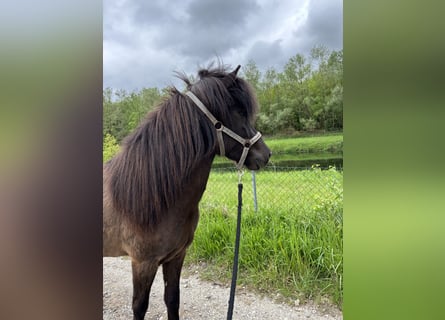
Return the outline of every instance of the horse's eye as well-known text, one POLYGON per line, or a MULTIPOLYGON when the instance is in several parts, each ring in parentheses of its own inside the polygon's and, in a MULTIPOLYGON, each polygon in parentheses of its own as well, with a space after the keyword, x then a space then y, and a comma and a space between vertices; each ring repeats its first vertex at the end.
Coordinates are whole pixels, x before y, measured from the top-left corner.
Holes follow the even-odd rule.
POLYGON ((248 117, 247 116, 247 112, 244 110, 240 109, 239 111, 238 109, 238 114, 244 118, 248 117))

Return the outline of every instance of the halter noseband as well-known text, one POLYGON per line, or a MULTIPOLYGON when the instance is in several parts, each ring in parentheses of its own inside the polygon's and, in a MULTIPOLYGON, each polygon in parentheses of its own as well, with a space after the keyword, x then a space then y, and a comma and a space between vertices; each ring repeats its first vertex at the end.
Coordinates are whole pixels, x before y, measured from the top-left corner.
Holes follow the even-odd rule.
POLYGON ((184 93, 193 100, 193 101, 203 113, 207 116, 214 126, 216 130, 219 147, 221 156, 225 156, 225 150, 223 138, 223 132, 237 141, 242 144, 244 148, 240 158, 236 166, 237 170, 241 170, 243 166, 248 153, 253 144, 257 142, 261 137, 261 133, 257 132, 251 139, 247 139, 243 138, 231 130, 226 127, 212 115, 212 114, 204 105, 190 90, 184 93))

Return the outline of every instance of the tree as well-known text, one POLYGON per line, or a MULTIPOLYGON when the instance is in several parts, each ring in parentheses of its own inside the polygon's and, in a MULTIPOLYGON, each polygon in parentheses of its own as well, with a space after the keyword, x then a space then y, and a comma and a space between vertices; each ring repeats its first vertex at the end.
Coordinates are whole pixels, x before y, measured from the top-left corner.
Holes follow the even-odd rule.
POLYGON ((103 135, 109 134, 114 137, 119 142, 134 129, 140 123, 143 118, 161 99, 161 92, 156 88, 145 88, 138 92, 131 92, 129 93, 124 90, 118 90, 114 91, 110 88, 104 89, 103 118, 103 135))
POLYGON ((242 68, 243 72, 243 78, 251 84, 254 89, 258 92, 260 88, 260 84, 261 74, 258 68, 253 60, 249 60, 247 64, 242 68))
POLYGON ((103 97, 103 135, 104 137, 108 134, 114 137, 119 141, 125 136, 126 132, 126 119, 123 108, 121 107, 119 99, 123 98, 124 91, 118 90, 119 94, 115 93, 112 88, 108 88, 104 90, 103 97), (116 101, 113 100, 116 99, 116 101))
MULTIPOLYGON (((313 47, 308 57, 298 53, 290 58, 281 71, 271 68, 262 73, 254 61, 250 59, 242 70, 244 79, 248 81, 255 90, 260 108, 256 123, 257 128, 265 134, 287 133, 292 131, 339 130, 343 129, 343 51, 330 51, 324 46, 320 45, 313 47)), ((140 123, 145 114, 154 108, 164 96, 171 91, 167 88, 145 88, 138 92, 127 92, 123 90, 113 90, 107 87, 103 93, 104 135, 109 134, 119 142, 140 123)))
POLYGON ((119 150, 119 146, 115 138, 109 134, 104 135, 103 146, 103 162, 105 162, 112 158, 119 150))

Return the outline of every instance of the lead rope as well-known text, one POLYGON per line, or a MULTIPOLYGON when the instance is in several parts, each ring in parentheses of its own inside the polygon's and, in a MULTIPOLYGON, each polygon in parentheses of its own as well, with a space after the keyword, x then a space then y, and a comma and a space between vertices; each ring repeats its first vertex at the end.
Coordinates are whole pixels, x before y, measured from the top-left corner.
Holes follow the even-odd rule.
POLYGON ((240 158, 236 166, 238 170, 238 209, 237 224, 235 244, 234 257, 232 273, 232 278, 229 302, 227 317, 228 320, 232 319, 234 304, 237 275, 238 267, 239 251, 241 227, 242 196, 242 191, 243 187, 242 182, 242 177, 244 173, 243 168, 247 155, 252 145, 258 141, 262 136, 260 132, 258 132, 250 139, 245 139, 226 127, 212 115, 212 114, 200 100, 190 91, 184 92, 207 117, 215 127, 221 156, 225 156, 225 151, 223 137, 222 133, 225 133, 243 145, 243 150, 240 158))
POLYGON ((241 231, 241 223, 242 201, 242 189, 243 191, 242 177, 244 174, 244 170, 238 170, 238 206, 237 221, 236 234, 234 254, 231 285, 229 303, 227 316, 227 320, 231 320, 232 318, 234 306, 235 294, 237 278, 238 267, 239 253, 240 237, 241 231))

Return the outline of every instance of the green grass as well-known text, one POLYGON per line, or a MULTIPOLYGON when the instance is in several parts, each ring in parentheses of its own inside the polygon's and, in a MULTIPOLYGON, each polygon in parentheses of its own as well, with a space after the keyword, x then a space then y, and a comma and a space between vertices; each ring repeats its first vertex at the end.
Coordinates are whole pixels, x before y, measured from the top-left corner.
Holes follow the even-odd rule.
MULTIPOLYGON (((342 302, 342 239, 343 233, 342 224, 343 198, 342 173, 333 169, 324 171, 315 168, 314 170, 283 172, 257 172, 258 213, 253 210, 250 173, 246 173, 244 179, 242 234, 240 252, 240 269, 238 283, 256 289, 261 292, 281 293, 284 297, 303 300, 308 298, 318 300, 326 297, 340 306, 342 302)), ((194 240, 187 257, 187 263, 196 263, 207 262, 207 277, 228 282, 230 278, 235 234, 237 205, 237 172, 224 172, 212 171, 205 194, 201 202, 201 216, 194 240)))

